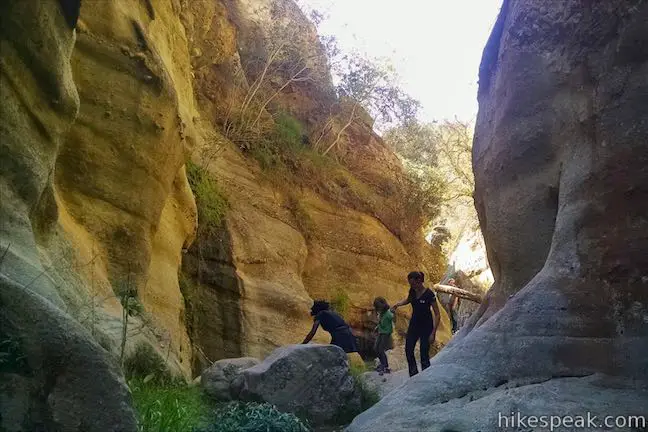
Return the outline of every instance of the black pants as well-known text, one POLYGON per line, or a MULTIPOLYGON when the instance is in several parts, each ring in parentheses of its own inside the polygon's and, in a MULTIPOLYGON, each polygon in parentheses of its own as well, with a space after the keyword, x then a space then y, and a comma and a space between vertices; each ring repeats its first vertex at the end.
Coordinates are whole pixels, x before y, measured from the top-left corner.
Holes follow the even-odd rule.
POLYGON ((430 366, 429 352, 430 346, 429 339, 434 326, 426 325, 424 326, 410 326, 407 331, 405 347, 405 351, 408 364, 409 372, 410 377, 416 375, 418 371, 414 352, 417 341, 420 341, 420 347, 421 367, 424 370, 430 366))

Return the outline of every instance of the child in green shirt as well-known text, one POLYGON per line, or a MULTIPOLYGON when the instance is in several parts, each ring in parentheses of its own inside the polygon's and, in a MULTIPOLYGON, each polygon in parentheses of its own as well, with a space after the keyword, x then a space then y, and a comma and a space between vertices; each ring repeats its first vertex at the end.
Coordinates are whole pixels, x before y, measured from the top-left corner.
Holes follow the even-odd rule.
POLYGON ((374 301, 374 308, 378 314, 379 318, 379 322, 375 329, 378 334, 375 343, 374 348, 377 353, 380 364, 377 369, 380 375, 391 372, 389 368, 386 352, 388 350, 393 349, 393 340, 392 336, 393 330, 393 322, 394 316, 390 309, 390 307, 385 298, 381 297, 377 297, 374 301))

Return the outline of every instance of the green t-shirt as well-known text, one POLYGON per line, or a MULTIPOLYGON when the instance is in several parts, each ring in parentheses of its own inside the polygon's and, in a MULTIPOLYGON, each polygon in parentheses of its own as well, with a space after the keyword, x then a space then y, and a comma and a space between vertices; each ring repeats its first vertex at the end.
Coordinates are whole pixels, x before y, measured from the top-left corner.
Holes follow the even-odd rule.
POLYGON ((393 319, 394 315, 389 309, 380 316, 379 322, 377 327, 378 333, 383 334, 391 334, 393 331, 393 319))

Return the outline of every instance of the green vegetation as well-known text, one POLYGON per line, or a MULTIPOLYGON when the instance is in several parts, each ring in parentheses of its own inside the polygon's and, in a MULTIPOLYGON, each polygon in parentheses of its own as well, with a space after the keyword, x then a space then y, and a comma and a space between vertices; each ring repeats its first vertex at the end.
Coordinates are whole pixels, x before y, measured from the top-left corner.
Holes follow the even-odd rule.
POLYGON ((138 415, 138 432, 191 432, 207 423, 209 412, 209 405, 202 395, 199 387, 192 387, 182 384, 169 384, 163 385, 140 378, 129 381, 129 386, 131 390, 135 407, 138 415))
POLYGON ((123 372, 127 379, 132 379, 145 378, 160 383, 171 381, 171 375, 168 369, 166 362, 155 350, 152 346, 147 343, 139 343, 135 348, 133 353, 125 357, 123 367, 123 372))
POLYGON ((291 149, 294 151, 298 151, 304 148, 303 143, 304 129, 302 124, 295 118, 289 114, 284 112, 281 112, 274 118, 275 126, 274 134, 275 140, 283 145, 283 147, 291 149))
POLYGON ((212 234, 221 227, 228 207, 228 203, 225 195, 217 182, 205 168, 188 161, 186 164, 187 175, 190 185, 195 196, 198 212, 199 230, 207 234, 212 234))
POLYGON ((199 429, 199 432, 309 432, 309 427, 301 420, 293 414, 279 412, 276 408, 269 404, 233 402, 225 405, 219 409, 214 413, 214 422, 210 426, 199 429))
POLYGON ((119 357, 121 365, 123 366, 127 340, 129 336, 129 317, 134 316, 142 316, 143 312, 143 306, 138 298, 137 288, 131 278, 130 271, 126 279, 117 283, 116 294, 119 299, 122 306, 122 321, 121 332, 120 353, 119 357))
POLYGON ((338 286, 334 291, 330 297, 331 299, 330 304, 332 309, 345 319, 348 319, 348 315, 350 311, 350 298, 347 292, 338 286))
POLYGON ((451 254, 465 229, 478 229, 478 223, 473 201, 474 181, 472 170, 472 153, 473 125, 456 120, 427 124, 413 123, 388 130, 384 136, 385 140, 401 158, 412 184, 411 192, 406 198, 405 203, 423 200, 420 206, 424 217, 423 221, 432 233, 432 244, 440 250, 444 250, 446 254, 451 254))
POLYGON ((298 158, 301 152, 308 150, 303 144, 304 130, 303 125, 295 118, 286 112, 281 112, 273 118, 274 122, 272 127, 250 131, 246 134, 252 137, 247 139, 245 147, 251 156, 258 161, 261 168, 266 171, 272 171, 274 175, 283 171, 289 170, 289 166, 294 165, 293 161, 298 158))

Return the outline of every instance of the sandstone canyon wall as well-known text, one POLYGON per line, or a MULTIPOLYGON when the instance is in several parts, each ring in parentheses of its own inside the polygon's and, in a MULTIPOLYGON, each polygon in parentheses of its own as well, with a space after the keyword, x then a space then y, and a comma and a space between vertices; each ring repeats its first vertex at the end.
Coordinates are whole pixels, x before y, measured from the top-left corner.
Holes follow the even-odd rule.
POLYGON ((648 100, 647 4, 643 2, 610 1, 585 4, 578 1, 546 2, 510 0, 505 2, 483 56, 479 87, 479 112, 473 154, 476 189, 475 200, 495 281, 484 303, 457 337, 433 361, 433 365, 354 420, 349 431, 426 430, 499 431, 498 414, 539 415, 645 415, 648 404, 648 253, 648 189, 648 124, 645 113, 648 100))
MULTIPOLYGON (((219 144, 221 152, 207 163, 197 150, 195 161, 207 167, 223 188, 229 203, 223 229, 207 238, 198 238, 184 262, 183 272, 187 279, 186 296, 192 308, 191 327, 196 344, 202 351, 196 355, 196 370, 213 360, 240 355, 262 357, 281 344, 301 342, 311 323, 307 311, 313 299, 344 300, 346 316, 360 337, 364 349, 370 351, 374 319, 369 310, 374 296, 383 295, 393 302, 405 295, 403 283, 406 269, 420 267, 428 250, 419 231, 412 234, 401 228, 402 210, 397 197, 390 196, 388 189, 399 181, 404 172, 397 158, 373 131, 371 122, 365 116, 356 121, 349 130, 340 164, 322 177, 313 161, 297 159, 289 173, 266 172, 217 130, 213 130, 211 141, 219 144)), ((279 8, 282 17, 298 28, 299 44, 311 53, 307 60, 321 80, 293 83, 284 89, 267 109, 271 113, 288 112, 304 125, 305 139, 315 140, 318 129, 332 112, 344 116, 344 105, 336 102, 326 67, 326 60, 313 26, 291 1, 260 2, 230 1, 223 10, 229 20, 222 17, 211 28, 228 35, 227 55, 205 60, 213 51, 201 46, 194 50, 201 55, 193 58, 196 92, 201 108, 215 118, 225 118, 224 99, 242 97, 232 85, 244 75, 246 83, 253 83, 259 73, 258 58, 265 59, 268 35, 276 30, 275 8, 279 8), (225 84, 223 70, 231 77, 225 84)), ((449 321, 445 315, 439 341, 444 344, 449 338, 449 321)), ((316 340, 327 342, 327 336, 320 334, 316 340)), ((404 329, 406 321, 401 318, 400 329, 404 329)), ((431 280, 440 276, 436 268, 431 280)))
POLYGON ((79 276, 73 271, 74 260, 60 253, 70 250, 69 243, 57 222, 62 209, 58 204, 52 172, 67 133, 79 110, 79 100, 70 62, 75 40, 74 28, 78 17, 78 3, 47 1, 7 1, 0 6, 0 40, 2 56, 0 63, 0 87, 3 101, 0 134, 1 173, 0 182, 0 241, 2 252, 0 264, 0 336, 2 359, 0 374, 0 429, 10 431, 69 431, 96 430, 132 432, 136 430, 134 414, 130 406, 130 397, 117 363, 66 310, 73 306, 79 276))
MULTIPOLYGON (((308 309, 313 298, 338 299, 362 341, 374 324, 368 310, 374 297, 381 294, 393 302, 406 294, 404 278, 408 271, 435 262, 419 232, 403 225, 403 208, 394 187, 403 175, 397 158, 373 131, 371 119, 364 115, 350 127, 330 177, 321 175, 317 160, 299 159, 296 167, 279 177, 262 169, 245 148, 221 134, 230 101, 243 99, 256 72, 250 55, 263 55, 264 27, 269 21, 263 2, 154 0, 99 2, 13 1, 2 3, 2 183, 0 263, 2 274, 2 341, 16 345, 28 367, 2 374, 3 428, 85 430, 74 418, 91 417, 87 412, 101 412, 93 425, 102 430, 134 430, 127 392, 116 363, 125 340, 123 365, 135 367, 139 355, 158 357, 174 374, 190 378, 210 360, 241 355, 263 356, 279 345, 299 342, 311 326, 308 309), (227 211, 220 227, 207 234, 198 229, 197 209, 184 165, 190 160, 212 175, 227 197, 227 211), (109 422, 110 412, 122 411, 121 424, 109 422), (97 391, 79 401, 89 381, 97 391), (61 381, 43 394, 38 389, 53 380, 61 381), (93 411, 102 400, 105 408, 93 411)), ((264 112, 264 122, 278 112, 288 112, 303 124, 307 141, 331 114, 343 118, 348 107, 335 98, 314 28, 291 2, 279 2, 317 54, 311 62, 323 80, 285 88, 264 112)), ((444 314, 439 343, 449 340, 448 321, 444 314)), ((432 280, 441 275, 431 266, 432 280)))

